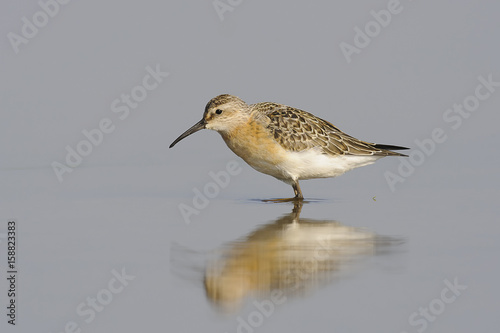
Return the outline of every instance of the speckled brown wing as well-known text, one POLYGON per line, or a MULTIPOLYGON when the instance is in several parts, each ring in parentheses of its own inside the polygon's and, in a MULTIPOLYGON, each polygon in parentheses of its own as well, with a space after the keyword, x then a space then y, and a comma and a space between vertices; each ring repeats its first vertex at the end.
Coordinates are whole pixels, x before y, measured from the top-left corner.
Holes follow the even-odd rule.
POLYGON ((332 124, 305 111, 279 104, 273 103, 260 103, 252 106, 254 110, 258 110, 259 113, 266 116, 267 127, 278 143, 287 150, 296 151, 301 151, 313 148, 318 148, 322 149, 323 153, 331 155, 348 155, 401 156, 402 154, 383 149, 377 148, 375 144, 362 141, 348 135, 340 130, 332 124))

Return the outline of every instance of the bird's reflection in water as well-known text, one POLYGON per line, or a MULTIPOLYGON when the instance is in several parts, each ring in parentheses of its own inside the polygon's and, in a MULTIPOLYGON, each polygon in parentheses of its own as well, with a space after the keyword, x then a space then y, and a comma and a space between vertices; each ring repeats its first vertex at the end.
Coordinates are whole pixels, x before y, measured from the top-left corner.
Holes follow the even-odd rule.
POLYGON ((301 203, 296 203, 292 212, 277 219, 274 223, 266 224, 253 232, 245 238, 222 247, 208 260, 204 273, 204 286, 208 299, 221 309, 228 310, 237 308, 248 297, 268 297, 274 291, 278 290, 281 295, 291 296, 307 293, 332 280, 352 271, 361 258, 379 253, 383 250, 387 253, 395 249, 394 245, 402 244, 402 240, 378 235, 365 229, 346 226, 336 221, 300 219, 301 203))

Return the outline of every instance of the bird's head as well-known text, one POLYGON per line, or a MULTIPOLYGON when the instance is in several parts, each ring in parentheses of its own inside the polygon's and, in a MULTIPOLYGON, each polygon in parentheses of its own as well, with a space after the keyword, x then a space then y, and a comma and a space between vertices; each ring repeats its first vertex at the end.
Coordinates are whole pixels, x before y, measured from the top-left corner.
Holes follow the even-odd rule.
POLYGON ((250 107, 238 97, 226 94, 222 94, 212 99, 207 104, 202 119, 178 137, 169 147, 170 148, 186 137, 202 129, 210 129, 222 133, 229 132, 239 125, 247 121, 250 116, 250 107))

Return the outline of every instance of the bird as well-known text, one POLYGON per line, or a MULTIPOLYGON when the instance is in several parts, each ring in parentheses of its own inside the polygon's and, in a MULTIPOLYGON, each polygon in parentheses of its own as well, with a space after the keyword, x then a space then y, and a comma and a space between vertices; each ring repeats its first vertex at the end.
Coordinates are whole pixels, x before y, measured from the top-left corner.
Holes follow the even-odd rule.
POLYGON ((192 126, 173 141, 169 148, 173 147, 180 141, 190 135, 203 129, 216 130, 229 148, 255 170, 271 176, 292 186, 295 196, 286 200, 303 200, 304 196, 299 185, 300 180, 337 177, 352 169, 368 165, 385 156, 408 156, 392 150, 402 150, 410 148, 400 146, 370 143, 355 138, 343 132, 331 123, 303 110, 277 103, 267 102, 248 104, 238 97, 228 94, 222 94, 211 99, 206 105, 202 119, 192 126))

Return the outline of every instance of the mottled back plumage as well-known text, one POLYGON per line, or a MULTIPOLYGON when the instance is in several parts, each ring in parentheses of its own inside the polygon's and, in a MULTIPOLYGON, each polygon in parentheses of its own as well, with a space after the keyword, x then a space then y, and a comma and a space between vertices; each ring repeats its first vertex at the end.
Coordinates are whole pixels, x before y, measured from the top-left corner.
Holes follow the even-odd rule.
MULTIPOLYGON (((281 104, 267 102, 250 105, 252 111, 266 116, 267 127, 276 141, 285 149, 293 151, 301 151, 314 148, 321 149, 322 153, 332 155, 362 155, 385 156, 407 156, 402 154, 379 148, 376 144, 359 140, 343 132, 329 122, 317 117, 312 114, 305 111, 281 104)), ((392 146, 392 149, 403 149, 403 147, 392 146)))

